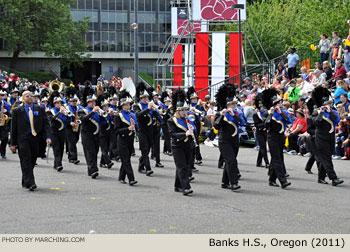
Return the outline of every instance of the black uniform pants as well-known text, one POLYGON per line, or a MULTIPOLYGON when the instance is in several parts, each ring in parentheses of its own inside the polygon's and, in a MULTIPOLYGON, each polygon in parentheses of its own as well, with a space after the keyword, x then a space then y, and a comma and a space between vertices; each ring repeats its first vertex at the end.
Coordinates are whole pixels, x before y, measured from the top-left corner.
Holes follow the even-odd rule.
POLYGON ((6 146, 8 142, 8 131, 6 127, 0 127, 0 153, 3 157, 4 156, 6 155, 6 146))
POLYGON ((271 162, 269 168, 269 181, 274 182, 275 182, 277 177, 281 184, 282 183, 286 182, 286 177, 285 179, 286 172, 284 163, 283 148, 285 142, 285 138, 283 134, 281 134, 274 132, 272 132, 267 134, 267 138, 270 150, 271 158, 271 162))
POLYGON ((175 184, 175 188, 182 188, 183 190, 192 188, 191 187, 189 181, 189 175, 191 172, 191 164, 192 154, 192 145, 189 141, 189 143, 187 143, 183 146, 172 146, 172 150, 174 162, 175 162, 176 169, 175 184))
POLYGON ((97 162, 97 158, 99 149, 99 135, 87 134, 89 133, 82 132, 81 134, 82 138, 82 142, 83 148, 88 170, 88 175, 91 176, 94 172, 98 172, 97 162))
POLYGON ((100 164, 109 164, 112 162, 110 157, 109 155, 111 136, 110 132, 109 131, 103 134, 100 135, 100 141, 101 153, 102 151, 101 157, 100 164))
POLYGON ((119 157, 118 145, 118 141, 116 133, 113 127, 112 129, 111 127, 110 132, 110 136, 109 153, 109 158, 111 159, 119 157))
POLYGON ((77 148, 77 144, 79 140, 79 132, 73 132, 71 128, 67 128, 66 131, 66 137, 68 145, 68 159, 71 160, 78 160, 77 148))
POLYGON ((155 125, 154 127, 153 125, 153 141, 151 153, 151 157, 155 157, 156 161, 156 163, 159 163, 160 161, 160 127, 155 125))
POLYGON ((146 129, 147 131, 140 130, 139 133, 139 141, 141 152, 141 156, 139 159, 139 170, 146 169, 146 171, 152 170, 151 169, 149 157, 149 153, 152 145, 153 135, 153 127, 149 127, 146 129))
POLYGON ((239 144, 238 141, 233 141, 231 142, 219 142, 219 148, 220 152, 224 159, 225 163, 222 180, 223 185, 224 184, 229 184, 233 185, 238 183, 238 177, 239 171, 238 167, 237 158, 239 148, 239 144))
POLYGON ((118 146, 120 158, 122 163, 121 166, 119 173, 119 180, 125 180, 126 175, 127 176, 129 181, 134 181, 135 179, 131 163, 131 155, 133 152, 133 145, 134 137, 126 137, 124 138, 118 135, 118 146))
POLYGON ((169 130, 167 125, 163 125, 162 128, 164 139, 163 153, 170 152, 171 152, 171 146, 169 130))
POLYGON ((327 173, 327 175, 330 180, 336 179, 337 177, 336 173, 335 173, 333 164, 332 160, 332 156, 334 149, 335 142, 334 138, 324 139, 316 136, 315 141, 315 143, 317 155, 321 164, 319 170, 319 179, 324 179, 326 175, 327 173))
POLYGON ((265 132, 263 133, 257 132, 256 135, 257 140, 259 144, 259 150, 257 160, 257 165, 261 165, 262 164, 262 160, 263 158, 266 166, 267 164, 268 166, 269 162, 267 154, 267 144, 266 146, 267 138, 267 133, 265 132))
POLYGON ((51 136, 52 142, 52 146, 54 157, 54 168, 56 168, 62 166, 62 162, 64 150, 64 147, 66 138, 65 134, 65 130, 61 130, 63 131, 56 132, 51 136))
POLYGON ((30 186, 35 184, 34 172, 34 167, 37 159, 39 148, 39 146, 38 137, 30 136, 29 137, 25 139, 20 141, 18 144, 18 151, 22 173, 22 185, 25 186, 30 186))

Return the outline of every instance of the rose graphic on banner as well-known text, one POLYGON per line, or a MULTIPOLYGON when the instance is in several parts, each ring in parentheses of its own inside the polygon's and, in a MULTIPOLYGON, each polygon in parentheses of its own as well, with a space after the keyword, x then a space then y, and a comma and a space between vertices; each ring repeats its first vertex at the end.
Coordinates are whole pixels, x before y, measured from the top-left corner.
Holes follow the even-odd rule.
POLYGON ((185 28, 186 30, 183 35, 187 36, 190 32, 201 32, 201 21, 194 21, 192 26, 190 23, 186 29, 186 25, 189 23, 188 16, 188 9, 186 8, 178 8, 177 11, 177 34, 180 36, 185 28))
POLYGON ((230 7, 234 4, 237 4, 237 0, 201 0, 201 17, 206 20, 237 20, 237 10, 234 10, 230 7))

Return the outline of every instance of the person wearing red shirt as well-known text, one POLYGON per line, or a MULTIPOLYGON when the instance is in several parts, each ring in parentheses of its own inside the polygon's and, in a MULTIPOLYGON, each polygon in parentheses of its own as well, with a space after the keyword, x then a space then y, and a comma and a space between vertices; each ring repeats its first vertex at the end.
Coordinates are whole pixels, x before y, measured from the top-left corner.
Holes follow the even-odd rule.
POLYGON ((341 79, 345 79, 347 74, 345 69, 341 61, 339 59, 336 63, 336 71, 332 77, 333 78, 334 78, 333 82, 335 86, 335 84, 336 80, 341 79))
POLYGON ((288 138, 289 145, 288 148, 288 154, 297 154, 299 151, 299 147, 297 143, 298 141, 298 135, 304 133, 307 129, 307 124, 303 110, 299 108, 296 112, 296 115, 297 117, 293 124, 292 128, 290 130, 286 135, 288 138))

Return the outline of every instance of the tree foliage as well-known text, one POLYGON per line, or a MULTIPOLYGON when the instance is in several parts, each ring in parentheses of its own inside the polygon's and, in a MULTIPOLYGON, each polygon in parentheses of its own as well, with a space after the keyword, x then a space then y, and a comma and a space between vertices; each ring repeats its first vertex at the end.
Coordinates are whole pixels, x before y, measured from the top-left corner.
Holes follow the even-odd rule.
MULTIPOLYGON (((348 34, 349 28, 346 23, 349 18, 350 8, 350 0, 263 0, 259 1, 254 1, 254 3, 247 5, 247 13, 248 19, 253 27, 267 54, 270 59, 278 56, 284 53, 291 46, 300 47, 320 39, 320 34, 324 33, 328 35, 330 40, 333 31, 338 31, 340 38, 346 38, 348 34)), ((256 39, 252 39, 253 47, 257 49, 259 47, 256 39)), ((249 38, 255 37, 249 28, 248 33, 249 38)), ((264 58, 261 51, 257 50, 260 57, 264 58)))
POLYGON ((84 40, 84 36, 88 30, 87 20, 83 20, 76 22, 71 19, 70 6, 77 1, 71 0, 0 0, 0 37, 5 43, 5 48, 12 57, 10 69, 15 69, 18 57, 21 52, 28 54, 33 51, 44 51, 47 57, 58 57, 67 65, 70 63, 81 63, 85 58, 84 54, 87 50, 87 46, 84 40))

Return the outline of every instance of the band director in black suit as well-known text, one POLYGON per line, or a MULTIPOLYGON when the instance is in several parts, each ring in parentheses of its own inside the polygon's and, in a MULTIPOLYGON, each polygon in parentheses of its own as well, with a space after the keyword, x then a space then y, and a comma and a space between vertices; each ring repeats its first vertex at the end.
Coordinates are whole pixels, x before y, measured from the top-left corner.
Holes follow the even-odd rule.
POLYGON ((32 191, 37 188, 35 181, 33 172, 39 149, 39 139, 37 139, 38 135, 42 134, 45 136, 47 145, 51 145, 51 140, 49 137, 50 130, 48 118, 43 107, 32 103, 32 93, 29 91, 25 91, 22 96, 24 105, 13 110, 11 130, 11 148, 12 152, 16 152, 16 148, 18 148, 21 168, 22 172, 22 186, 32 191))

